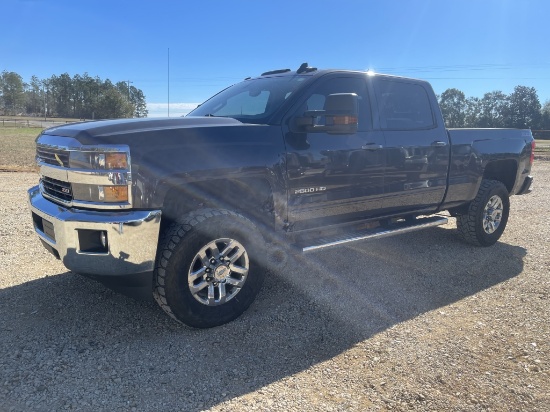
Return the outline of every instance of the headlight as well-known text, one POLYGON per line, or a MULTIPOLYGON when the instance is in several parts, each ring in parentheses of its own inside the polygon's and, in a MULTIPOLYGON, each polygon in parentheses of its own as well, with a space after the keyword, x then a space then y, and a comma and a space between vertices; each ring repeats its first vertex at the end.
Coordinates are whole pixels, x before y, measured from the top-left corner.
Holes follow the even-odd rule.
POLYGON ((128 157, 126 152, 108 152, 104 153, 80 151, 71 151, 69 158, 69 167, 79 169, 94 169, 105 170, 128 169, 128 157))
POLYGON ((69 168, 74 170, 71 177, 71 184, 74 202, 82 202, 99 204, 131 204, 131 178, 129 149, 122 145, 106 145, 104 146, 83 146, 81 150, 72 150, 69 154, 69 168))
POLYGON ((116 169, 127 169, 128 165, 128 161, 126 153, 107 153, 103 156, 105 156, 105 168, 109 170, 116 169))

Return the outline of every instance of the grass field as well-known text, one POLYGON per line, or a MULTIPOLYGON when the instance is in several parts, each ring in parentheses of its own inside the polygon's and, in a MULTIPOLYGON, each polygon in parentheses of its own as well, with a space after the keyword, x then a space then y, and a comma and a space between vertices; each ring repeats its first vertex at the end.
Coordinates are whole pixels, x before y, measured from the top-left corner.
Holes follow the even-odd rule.
MULTIPOLYGON (((16 128, 10 127, 0 128, 0 171, 29 171, 36 170, 34 158, 35 156, 35 139, 40 132, 41 128, 25 127, 16 128)), ((550 140, 536 140, 536 155, 546 158, 550 157, 550 140)))
POLYGON ((35 161, 35 139, 42 129, 36 128, 29 128, 24 127, 20 128, 0 128, 0 171, 31 171, 36 170, 35 161))

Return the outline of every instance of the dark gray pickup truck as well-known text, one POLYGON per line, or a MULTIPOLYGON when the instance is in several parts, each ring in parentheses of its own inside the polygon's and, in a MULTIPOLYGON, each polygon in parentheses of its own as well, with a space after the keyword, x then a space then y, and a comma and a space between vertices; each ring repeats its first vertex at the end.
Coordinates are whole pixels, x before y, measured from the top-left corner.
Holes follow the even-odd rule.
POLYGON ((138 287, 153 295, 165 312, 179 321, 195 327, 211 327, 231 321, 247 309, 261 287, 272 253, 308 252, 349 242, 411 231, 445 223, 447 218, 437 214, 446 210, 456 219, 459 235, 470 244, 492 246, 505 230, 510 208, 509 197, 531 191, 534 142, 530 130, 492 129, 446 130, 432 87, 424 81, 356 71, 318 70, 303 64, 296 72, 287 69, 268 72, 225 89, 182 118, 117 120, 80 123, 48 129, 38 136, 36 157, 40 170, 40 184, 27 192, 34 226, 41 241, 68 269, 106 282, 138 287))

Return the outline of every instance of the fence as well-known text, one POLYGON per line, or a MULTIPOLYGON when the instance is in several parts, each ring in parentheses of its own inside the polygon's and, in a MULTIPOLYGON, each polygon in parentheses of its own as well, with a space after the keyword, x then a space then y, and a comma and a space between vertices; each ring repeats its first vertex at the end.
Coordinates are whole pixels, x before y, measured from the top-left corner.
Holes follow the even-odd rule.
POLYGON ((533 130, 532 133, 534 138, 538 140, 550 140, 550 130, 533 130))
POLYGON ((55 126, 63 125, 69 123, 74 123, 80 120, 74 119, 45 119, 47 120, 36 118, 2 118, 0 121, 0 127, 17 127, 40 128, 44 129, 55 126))

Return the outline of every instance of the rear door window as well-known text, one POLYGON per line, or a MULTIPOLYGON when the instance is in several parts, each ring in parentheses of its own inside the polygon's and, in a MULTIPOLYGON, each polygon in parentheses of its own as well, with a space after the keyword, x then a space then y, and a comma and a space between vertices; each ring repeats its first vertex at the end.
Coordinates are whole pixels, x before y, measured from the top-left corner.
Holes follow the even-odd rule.
POLYGON ((380 121, 382 129, 391 130, 417 130, 435 128, 435 123, 433 113, 427 92, 421 85, 417 84, 394 80, 379 79, 375 83, 375 91, 378 102, 380 121))

